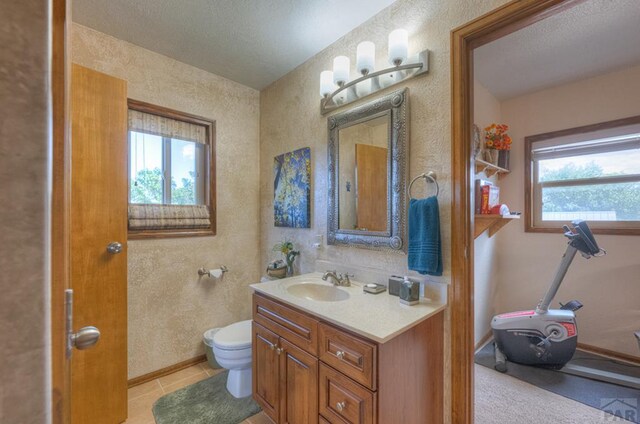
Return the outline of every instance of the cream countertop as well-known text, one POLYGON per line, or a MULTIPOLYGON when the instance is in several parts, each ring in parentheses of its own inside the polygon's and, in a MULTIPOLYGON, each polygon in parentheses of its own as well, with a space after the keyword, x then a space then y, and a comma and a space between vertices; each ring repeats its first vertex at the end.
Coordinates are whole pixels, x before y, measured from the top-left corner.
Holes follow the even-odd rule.
POLYGON ((372 294, 364 293, 362 288, 365 283, 352 280, 351 287, 337 287, 350 295, 347 300, 333 302, 312 300, 296 296, 288 292, 287 288, 293 285, 303 283, 311 283, 332 286, 332 284, 322 280, 322 273, 310 273, 298 276, 262 283, 251 284, 251 288, 258 292, 313 315, 379 343, 384 343, 430 317, 445 309, 446 304, 426 301, 422 298, 419 304, 411 306, 400 304, 398 296, 392 296, 385 292, 378 294, 372 294))

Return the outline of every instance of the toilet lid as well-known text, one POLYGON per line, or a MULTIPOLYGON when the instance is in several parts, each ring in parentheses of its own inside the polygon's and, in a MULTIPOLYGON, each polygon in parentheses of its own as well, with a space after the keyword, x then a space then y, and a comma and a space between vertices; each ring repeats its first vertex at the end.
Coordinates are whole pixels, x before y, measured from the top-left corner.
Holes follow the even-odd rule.
POLYGON ((252 320, 245 320, 247 321, 242 321, 232 324, 221 329, 214 335, 213 340, 215 346, 222 349, 235 350, 247 348, 251 346, 251 340, 252 320))

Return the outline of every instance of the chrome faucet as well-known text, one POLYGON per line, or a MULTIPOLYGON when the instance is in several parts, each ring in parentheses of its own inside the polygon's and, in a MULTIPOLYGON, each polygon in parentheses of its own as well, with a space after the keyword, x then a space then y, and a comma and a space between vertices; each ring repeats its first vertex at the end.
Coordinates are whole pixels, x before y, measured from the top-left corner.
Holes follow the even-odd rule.
POLYGON ((322 280, 326 281, 330 278, 334 286, 344 286, 348 287, 351 286, 350 277, 354 277, 354 275, 346 273, 344 274, 339 274, 334 270, 332 271, 327 271, 323 274, 322 280))

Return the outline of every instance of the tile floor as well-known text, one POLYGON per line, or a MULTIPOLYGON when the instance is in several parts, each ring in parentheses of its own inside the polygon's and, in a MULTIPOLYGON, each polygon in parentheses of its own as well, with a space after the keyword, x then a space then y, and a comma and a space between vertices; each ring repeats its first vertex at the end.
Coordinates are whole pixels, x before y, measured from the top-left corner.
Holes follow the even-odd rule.
MULTIPOLYGON (((128 390, 128 397, 129 417, 124 424, 156 424, 151 409, 156 400, 164 395, 214 375, 222 371, 213 369, 205 362, 204 362, 149 382, 133 387, 128 390)), ((273 424, 271 420, 262 412, 238 424, 273 424)))

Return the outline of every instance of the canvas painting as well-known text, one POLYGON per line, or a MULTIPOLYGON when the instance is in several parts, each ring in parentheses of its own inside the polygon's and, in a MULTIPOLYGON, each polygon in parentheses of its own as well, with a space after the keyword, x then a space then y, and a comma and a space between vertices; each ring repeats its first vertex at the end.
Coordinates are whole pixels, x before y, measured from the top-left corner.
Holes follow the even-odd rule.
POLYGON ((310 148, 303 148, 274 157, 274 223, 276 227, 303 228, 310 228, 310 183, 311 173, 310 148))

